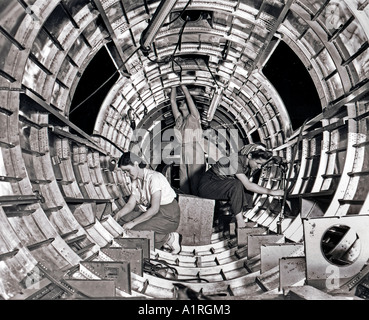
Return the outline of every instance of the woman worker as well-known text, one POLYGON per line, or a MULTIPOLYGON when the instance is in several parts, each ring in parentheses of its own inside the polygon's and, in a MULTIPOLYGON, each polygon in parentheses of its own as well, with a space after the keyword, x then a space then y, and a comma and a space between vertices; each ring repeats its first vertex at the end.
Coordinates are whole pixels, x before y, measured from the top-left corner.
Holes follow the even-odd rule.
POLYGON ((201 126, 200 114, 190 94, 188 89, 185 85, 181 85, 181 88, 185 96, 185 101, 181 101, 178 105, 177 102, 176 87, 172 87, 171 94, 171 105, 172 111, 175 121, 175 130, 178 141, 181 145, 181 156, 179 169, 180 183, 180 190, 187 194, 198 195, 198 190, 199 178, 205 171, 205 156, 202 143, 203 139, 203 132, 201 126))
POLYGON ((128 174, 131 180, 131 194, 127 203, 113 218, 123 224, 123 228, 129 230, 147 230, 155 232, 155 247, 159 249, 163 247, 175 254, 181 251, 180 239, 181 237, 176 231, 180 221, 180 209, 176 199, 176 194, 165 177, 159 172, 147 169, 141 158, 130 152, 123 154, 118 163, 118 167, 128 174), (141 210, 134 211, 136 206, 141 210))
POLYGON ((251 144, 243 146, 240 151, 228 157, 220 158, 201 178, 199 185, 199 196, 205 198, 217 200, 229 200, 232 214, 236 217, 237 227, 243 229, 246 225, 243 216, 244 207, 250 207, 252 204, 253 193, 265 194, 273 196, 284 196, 284 190, 274 190, 263 187, 251 181, 250 178, 255 171, 261 169, 262 166, 272 158, 272 152, 267 150, 264 146, 256 144, 251 144))

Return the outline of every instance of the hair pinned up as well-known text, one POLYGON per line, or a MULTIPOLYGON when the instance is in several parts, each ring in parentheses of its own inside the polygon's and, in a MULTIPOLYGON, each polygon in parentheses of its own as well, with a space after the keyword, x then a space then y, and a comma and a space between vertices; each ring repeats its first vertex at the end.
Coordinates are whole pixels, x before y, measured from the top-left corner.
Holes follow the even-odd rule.
POLYGON ((252 151, 249 153, 253 159, 261 159, 268 160, 272 158, 273 154, 272 152, 268 150, 257 149, 253 151, 252 151))
POLYGON ((243 155, 248 155, 250 154, 252 158, 256 159, 260 159, 261 158, 267 160, 268 160, 272 157, 273 153, 267 149, 265 145, 261 143, 259 143, 257 144, 247 145, 243 146, 240 150, 240 154, 243 155))
POLYGON ((118 162, 118 167, 122 166, 133 165, 134 165, 135 162, 138 162, 140 168, 145 168, 147 165, 142 159, 135 154, 130 152, 125 152, 121 157, 118 162))

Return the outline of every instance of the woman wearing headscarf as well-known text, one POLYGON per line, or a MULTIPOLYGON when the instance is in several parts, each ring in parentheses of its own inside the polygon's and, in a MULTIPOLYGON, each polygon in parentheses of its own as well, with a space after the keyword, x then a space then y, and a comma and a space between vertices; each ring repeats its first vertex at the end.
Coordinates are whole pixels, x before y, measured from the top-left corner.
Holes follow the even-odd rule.
POLYGON ((250 207, 252 204, 253 193, 264 194, 275 196, 284 196, 284 190, 273 190, 258 185, 250 180, 251 176, 272 158, 272 152, 266 149, 264 146, 256 144, 250 144, 242 147, 240 151, 228 157, 222 157, 202 176, 199 185, 199 196, 205 198, 217 200, 226 200, 230 202, 231 210, 232 214, 236 217, 237 225, 240 228, 246 227, 243 215, 244 208, 250 207))

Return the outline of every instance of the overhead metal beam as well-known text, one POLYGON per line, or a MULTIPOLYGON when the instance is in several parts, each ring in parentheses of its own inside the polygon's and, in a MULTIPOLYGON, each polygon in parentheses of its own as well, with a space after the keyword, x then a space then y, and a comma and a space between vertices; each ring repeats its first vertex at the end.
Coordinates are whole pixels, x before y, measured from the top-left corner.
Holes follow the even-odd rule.
MULTIPOLYGON (((108 17, 101 3, 101 0, 93 0, 93 2, 100 13, 101 16, 104 22, 106 28, 115 46, 116 52, 118 54, 119 58, 119 63, 122 64, 117 66, 117 67, 120 73, 124 76, 129 78, 130 76, 131 75, 126 72, 125 64, 124 66, 125 57, 121 46, 120 45, 118 40, 112 27, 108 17)), ((117 63, 117 61, 114 62, 117 63)))
MULTIPOLYGON (((47 112, 59 121, 63 125, 67 126, 74 131, 80 136, 81 136, 88 141, 84 142, 77 138, 78 137, 73 137, 73 140, 80 143, 84 143, 88 146, 93 148, 102 153, 106 155, 106 152, 94 141, 92 137, 73 123, 54 108, 49 105, 44 101, 28 89, 24 89, 26 90, 20 94, 26 97, 32 101, 35 107, 47 112)), ((65 132, 60 132, 61 130, 56 133, 61 134, 63 133, 64 137, 68 135, 68 138, 72 138, 72 135, 65 132)))
POLYGON ((287 0, 285 5, 284 5, 282 10, 275 22, 264 42, 262 47, 259 51, 257 56, 253 62, 249 70, 249 76, 260 64, 260 60, 264 57, 268 56, 268 49, 271 42, 280 25, 282 24, 290 9, 295 0, 287 0))

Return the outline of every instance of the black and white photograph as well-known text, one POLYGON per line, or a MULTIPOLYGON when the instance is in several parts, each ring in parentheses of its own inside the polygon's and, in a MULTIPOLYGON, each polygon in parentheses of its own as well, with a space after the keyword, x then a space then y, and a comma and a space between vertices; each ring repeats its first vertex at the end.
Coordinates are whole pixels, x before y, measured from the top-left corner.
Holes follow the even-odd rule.
POLYGON ((251 307, 260 315, 269 308, 258 303, 272 303, 279 312, 287 312, 294 301, 364 301, 369 299, 369 0, 0 0, 0 301, 70 301, 82 303, 113 303, 125 317, 134 319, 199 317, 238 318, 251 307))

